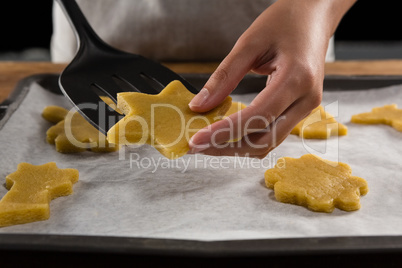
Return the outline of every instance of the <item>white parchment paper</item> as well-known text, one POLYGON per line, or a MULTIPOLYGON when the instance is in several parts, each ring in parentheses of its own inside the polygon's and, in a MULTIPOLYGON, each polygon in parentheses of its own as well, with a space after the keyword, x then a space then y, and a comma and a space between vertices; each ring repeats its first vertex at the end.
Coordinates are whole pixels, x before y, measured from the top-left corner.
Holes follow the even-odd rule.
MULTIPOLYGON (((139 148, 125 148, 118 152, 103 154, 88 152, 76 154, 60 154, 45 139, 45 133, 51 125, 40 116, 43 108, 49 105, 60 105, 68 108, 69 104, 63 96, 52 94, 33 83, 27 96, 0 132, 0 179, 4 181, 5 176, 16 170, 18 163, 27 162, 37 165, 55 161, 59 168, 77 168, 80 174, 79 182, 74 185, 74 193, 70 196, 58 198, 51 202, 50 220, 0 228, 0 233, 17 233, 85 235, 186 239, 209 241, 217 240, 286 238, 335 236, 402 235, 402 177, 401 173, 402 161, 401 151, 402 143, 402 133, 384 125, 358 125, 350 123, 350 117, 354 114, 370 111, 373 107, 393 103, 402 107, 402 85, 378 89, 355 91, 324 92, 323 103, 331 114, 338 115, 337 119, 348 126, 348 135, 328 140, 304 140, 292 134, 263 160, 229 157, 212 157, 200 155, 188 155, 176 160, 168 160, 147 144, 139 148), (273 166, 278 158, 284 156, 299 157, 307 153, 314 153, 330 160, 338 160, 351 165, 354 175, 367 179, 370 192, 361 198, 362 209, 354 212, 346 212, 336 209, 330 214, 312 212, 303 207, 277 202, 272 191, 264 186, 264 171, 273 166)), ((232 96, 235 100, 248 104, 256 94, 232 96)), ((8 191, 0 186, 0 198, 8 191)))

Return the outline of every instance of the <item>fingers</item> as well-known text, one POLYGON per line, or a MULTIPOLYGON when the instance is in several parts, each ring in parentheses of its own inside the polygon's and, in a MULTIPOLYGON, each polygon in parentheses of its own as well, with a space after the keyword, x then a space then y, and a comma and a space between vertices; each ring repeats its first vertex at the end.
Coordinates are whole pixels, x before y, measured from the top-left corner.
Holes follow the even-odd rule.
POLYGON ((190 109, 196 112, 205 112, 211 110, 222 102, 237 86, 242 79, 250 70, 254 60, 247 51, 247 49, 238 49, 239 45, 235 45, 233 49, 225 59, 221 63, 209 79, 202 90, 195 96, 189 104, 190 109))
POLYGON ((208 144, 220 144, 266 128, 270 124, 288 108, 293 103, 300 97, 299 94, 295 94, 289 87, 292 88, 284 78, 282 78, 286 72, 282 73, 275 73, 275 78, 271 79, 267 87, 261 91, 249 106, 237 113, 233 114, 228 117, 213 124, 196 133, 191 139, 189 143, 193 152, 198 152, 206 148, 208 144))
POLYGON ((294 105, 290 106, 284 113, 275 119, 267 128, 262 131, 252 133, 243 137, 240 141, 234 142, 228 142, 221 144, 217 144, 202 151, 203 154, 209 155, 220 156, 224 155, 231 156, 245 156, 259 158, 263 158, 272 150, 282 143, 290 133, 294 126, 304 118, 308 113, 304 112, 305 102, 299 102, 294 105))

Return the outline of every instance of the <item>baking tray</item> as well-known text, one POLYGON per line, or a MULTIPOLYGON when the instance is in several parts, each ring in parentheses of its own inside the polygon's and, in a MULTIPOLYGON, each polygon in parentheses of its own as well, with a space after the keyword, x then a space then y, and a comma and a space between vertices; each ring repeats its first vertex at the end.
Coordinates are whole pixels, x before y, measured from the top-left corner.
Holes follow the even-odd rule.
MULTIPOLYGON (((107 260, 114 261, 132 260, 136 259, 137 263, 167 264, 169 260, 178 265, 192 262, 192 266, 205 264, 233 262, 237 264, 254 260, 264 261, 267 257, 272 265, 275 261, 298 264, 304 261, 309 264, 328 258, 332 258, 332 264, 338 264, 342 261, 356 260, 359 264, 365 263, 372 264, 377 260, 402 263, 402 236, 370 236, 340 237, 296 238, 250 240, 207 241, 137 238, 102 236, 42 235, 28 234, 0 234, 0 254, 4 257, 0 264, 5 262, 13 256, 23 254, 32 258, 49 258, 50 254, 54 258, 67 256, 70 261, 83 256, 90 257, 96 262, 103 263, 107 260)), ((58 85, 58 74, 41 74, 28 77, 20 81, 8 99, 0 105, 0 129, 22 101, 32 83, 37 83, 47 90, 61 94, 58 85)), ((324 90, 358 90, 402 84, 402 76, 326 76, 324 82, 324 90)), ((265 87, 266 77, 257 75, 247 75, 233 93, 237 94, 250 93, 250 89, 256 89, 265 87)), ((185 78, 197 88, 201 88, 208 78, 208 74, 183 74, 185 78)))

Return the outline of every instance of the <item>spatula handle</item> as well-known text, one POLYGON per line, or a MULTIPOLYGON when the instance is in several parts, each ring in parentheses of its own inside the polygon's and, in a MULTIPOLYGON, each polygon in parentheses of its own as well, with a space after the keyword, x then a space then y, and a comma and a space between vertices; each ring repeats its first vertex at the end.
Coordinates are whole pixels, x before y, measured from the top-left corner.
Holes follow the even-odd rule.
POLYGON ((95 32, 88 22, 77 3, 75 0, 56 0, 60 5, 73 28, 76 34, 78 43, 78 47, 89 45, 100 46, 108 46, 100 38, 95 32))

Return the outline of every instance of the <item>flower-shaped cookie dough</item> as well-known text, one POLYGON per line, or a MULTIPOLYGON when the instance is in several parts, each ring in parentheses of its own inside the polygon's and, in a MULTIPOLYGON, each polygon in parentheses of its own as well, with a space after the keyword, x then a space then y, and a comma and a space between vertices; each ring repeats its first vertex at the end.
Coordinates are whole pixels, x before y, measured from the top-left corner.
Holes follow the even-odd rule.
POLYGON ((322 159, 315 155, 307 154, 298 159, 288 157, 280 158, 274 168, 270 169, 265 172, 265 182, 267 187, 274 189, 276 199, 281 202, 295 204, 307 207, 311 210, 321 212, 332 212, 335 207, 347 211, 359 210, 360 206, 360 196, 365 195, 368 191, 368 186, 366 181, 362 178, 351 175, 352 170, 347 164, 334 162, 322 159))
POLYGON ((180 81, 173 81, 157 95, 152 95, 135 92, 127 92, 119 93, 117 97, 117 108, 121 110, 126 116, 110 129, 107 134, 108 141, 117 144, 149 144, 156 148, 161 154, 168 158, 173 159, 183 156, 189 151, 188 141, 197 131, 221 119, 231 106, 231 98, 227 97, 220 105, 208 112, 204 113, 196 113, 191 110, 188 105, 195 95, 188 91, 180 81))
POLYGON ((55 145, 57 151, 63 153, 74 153, 89 150, 96 152, 110 152, 118 150, 120 146, 113 144, 109 144, 105 136, 87 121, 77 112, 73 112, 69 113, 69 111, 61 107, 55 106, 48 106, 43 110, 42 115, 48 121, 56 124, 48 129, 47 133, 47 142, 55 145))
POLYGON ((341 136, 347 134, 347 127, 342 124, 337 122, 331 114, 325 112, 324 107, 320 105, 311 112, 309 116, 308 116, 297 124, 291 132, 291 134, 298 135, 306 139, 327 139, 331 136, 341 136))
POLYGON ((36 166, 26 163, 20 163, 17 168, 17 171, 11 174, 6 177, 6 188, 9 190, 0 201, 0 227, 3 227, 18 224, 22 224, 37 221, 48 220, 50 213, 49 204, 51 200, 61 196, 69 195, 73 192, 72 185, 78 181, 79 174, 77 169, 59 169, 53 161, 44 165, 36 166))
POLYGON ((351 116, 351 122, 355 123, 364 124, 386 124, 391 126, 402 133, 402 109, 397 109, 397 104, 390 104, 392 105, 387 105, 380 107, 373 108, 371 112, 363 113, 351 116))

